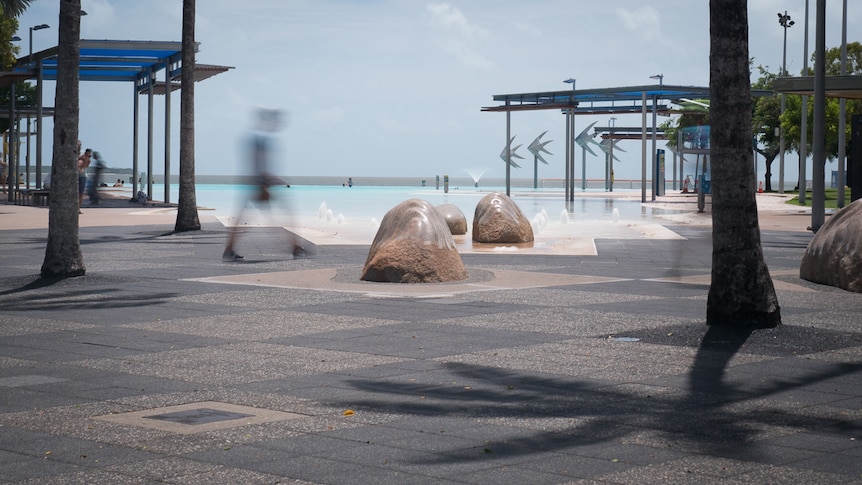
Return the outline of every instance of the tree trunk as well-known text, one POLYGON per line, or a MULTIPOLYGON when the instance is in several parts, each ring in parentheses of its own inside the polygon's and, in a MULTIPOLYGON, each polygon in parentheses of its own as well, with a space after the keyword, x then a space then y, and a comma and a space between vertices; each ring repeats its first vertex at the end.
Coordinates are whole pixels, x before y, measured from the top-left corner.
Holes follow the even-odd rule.
POLYGON ((61 0, 59 13, 58 60, 55 101, 51 192, 50 197, 48 238, 45 256, 41 270, 41 277, 67 277, 84 275, 86 271, 79 243, 77 151, 79 112, 79 89, 80 21, 81 5, 80 0, 61 0))
POLYGON ((181 103, 180 116, 180 175, 178 208, 175 231, 188 231, 201 229, 196 203, 195 182, 195 177, 194 93, 195 45, 195 0, 183 0, 182 41, 181 103))
POLYGON ((770 328, 780 324, 780 311, 773 284, 763 257, 756 202, 756 184, 753 160, 753 146, 751 134, 751 106, 748 37, 747 0, 710 0, 710 115, 711 127, 713 236, 712 279, 707 302, 707 323, 711 325, 751 328, 770 328))

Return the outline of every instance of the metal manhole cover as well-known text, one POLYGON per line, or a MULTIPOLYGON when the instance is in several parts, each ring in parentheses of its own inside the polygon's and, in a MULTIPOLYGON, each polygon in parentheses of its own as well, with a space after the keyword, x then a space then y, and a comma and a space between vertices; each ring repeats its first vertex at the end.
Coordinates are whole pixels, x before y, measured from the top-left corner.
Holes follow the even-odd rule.
POLYGON ((94 417, 93 419, 124 425, 141 427, 171 432, 179 434, 192 434, 219 430, 264 423, 307 417, 304 415, 218 402, 207 401, 119 414, 112 414, 94 417))
POLYGON ((198 408, 189 410, 150 416, 142 416, 146 419, 154 419, 189 425, 199 425, 222 421, 251 417, 254 415, 241 413, 231 412, 209 408, 198 408))

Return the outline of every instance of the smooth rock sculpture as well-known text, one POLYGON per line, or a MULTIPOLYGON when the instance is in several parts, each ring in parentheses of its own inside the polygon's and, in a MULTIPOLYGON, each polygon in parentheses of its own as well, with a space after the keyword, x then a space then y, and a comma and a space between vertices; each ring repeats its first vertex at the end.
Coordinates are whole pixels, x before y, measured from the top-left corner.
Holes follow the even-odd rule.
POLYGON ((526 243, 534 241, 534 234, 530 223, 515 203, 505 194, 496 192, 487 195, 480 200, 476 207, 473 221, 472 234, 473 241, 484 243, 526 243))
POLYGON ((809 244, 803 256, 800 267, 800 278, 813 282, 834 286, 853 292, 862 293, 862 198, 845 207, 832 216, 823 224, 809 244))
POLYGON ((410 199, 399 204, 393 208, 384 216, 371 247, 360 279, 365 281, 415 283, 460 281, 467 278, 467 273, 456 247, 448 226, 433 205, 426 201, 418 199, 410 199))
POLYGON ((443 204, 436 207, 437 212, 441 215, 447 224, 452 235, 463 235, 467 233, 467 223, 466 218, 462 211, 455 204, 443 204))

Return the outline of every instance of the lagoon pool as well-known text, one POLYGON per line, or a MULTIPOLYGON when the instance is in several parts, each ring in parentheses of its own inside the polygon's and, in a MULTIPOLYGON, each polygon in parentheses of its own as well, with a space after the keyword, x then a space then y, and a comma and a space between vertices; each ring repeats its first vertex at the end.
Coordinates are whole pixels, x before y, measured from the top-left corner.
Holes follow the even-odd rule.
MULTIPOLYGON (((402 201, 413 198, 423 199, 434 205, 453 204, 460 208, 470 223, 477 203, 483 197, 495 191, 506 192, 504 187, 472 188, 450 188, 448 193, 434 187, 378 186, 293 186, 289 188, 277 187, 272 189, 274 209, 282 208, 299 217, 319 217, 322 205, 325 210, 332 211, 332 216, 348 222, 353 221, 381 220, 390 209, 402 201)), ((580 220, 609 220, 616 208, 621 217, 630 220, 649 220, 654 215, 669 213, 666 209, 652 208, 641 204, 638 197, 640 191, 617 191, 612 194, 599 190, 576 191, 574 201, 567 204, 561 189, 530 189, 519 188, 511 190, 512 198, 529 219, 543 212, 555 217, 564 210, 580 220)), ((198 184, 196 188, 197 203, 200 207, 213 210, 216 216, 230 216, 236 213, 241 203, 254 193, 255 187, 250 185, 198 184)), ((163 186, 154 186, 154 200, 163 200, 163 186)), ((171 201, 175 203, 178 199, 178 187, 174 184, 171 188, 171 201)))

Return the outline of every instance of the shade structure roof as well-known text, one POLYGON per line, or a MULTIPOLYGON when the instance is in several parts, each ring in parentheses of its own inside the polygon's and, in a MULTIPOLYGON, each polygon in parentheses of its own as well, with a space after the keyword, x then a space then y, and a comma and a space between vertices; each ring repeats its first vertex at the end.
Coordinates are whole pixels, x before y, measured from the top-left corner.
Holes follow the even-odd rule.
MULTIPOLYGON (((171 80, 178 79, 181 71, 180 67, 182 43, 169 41, 99 40, 89 40, 81 39, 80 44, 80 56, 79 71, 80 81, 106 81, 137 82, 143 79, 148 79, 152 73, 166 68, 171 80)), ((59 50, 57 46, 19 58, 10 72, 0 73, 0 85, 36 77, 36 63, 41 60, 42 70, 42 79, 47 80, 56 80, 58 55, 59 50)), ((199 81, 228 70, 231 67, 199 64, 195 64, 195 81, 199 81)), ((153 84, 157 94, 164 94, 166 81, 153 84)), ((172 83, 171 90, 176 90, 179 86, 172 83)), ((200 46, 196 42, 195 51, 200 46)), ((146 85, 141 85, 142 92, 146 85)))
MULTIPOLYGON (((648 100, 667 100, 677 104, 692 99, 709 99, 710 91, 708 87, 662 85, 640 85, 636 86, 538 92, 494 95, 493 100, 504 104, 488 107, 483 107, 481 111, 515 111, 575 108, 576 114, 608 114, 630 112, 640 112, 642 108, 641 103, 645 94, 648 100)), ((766 96, 774 94, 771 90, 752 90, 752 96, 766 96)))
MULTIPOLYGON (((824 89, 827 97, 851 99, 862 99, 862 76, 856 75, 844 75, 840 76, 826 76, 824 89)), ((814 95, 814 76, 808 76, 806 77, 783 77, 775 79, 774 83, 774 87, 777 92, 784 94, 814 95)))

